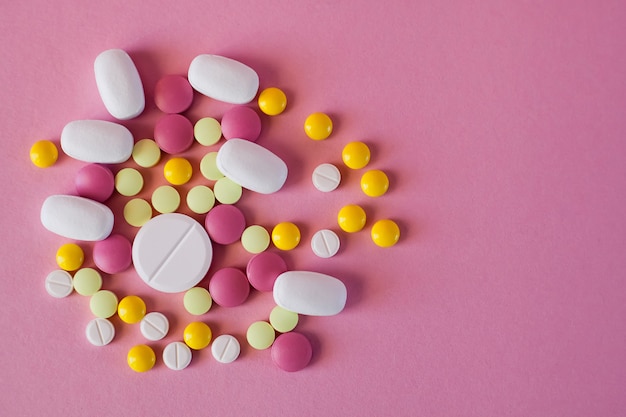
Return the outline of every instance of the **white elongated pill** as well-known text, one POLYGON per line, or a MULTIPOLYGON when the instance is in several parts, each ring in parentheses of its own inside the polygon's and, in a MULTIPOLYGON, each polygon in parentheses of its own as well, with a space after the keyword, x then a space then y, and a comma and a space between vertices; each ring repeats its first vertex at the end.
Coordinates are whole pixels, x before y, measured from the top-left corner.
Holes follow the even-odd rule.
POLYGON ((148 340, 152 341, 156 341, 160 340, 166 336, 169 330, 169 321, 166 316, 159 312, 150 312, 144 316, 140 323, 140 330, 143 336, 148 340))
POLYGON ((219 149, 216 161, 219 171, 234 182, 249 190, 265 194, 271 194, 281 189, 286 180, 288 172, 287 165, 277 156, 265 148, 253 142, 240 139, 230 139, 219 149))
POLYGON ((173 293, 185 291, 191 288, 203 279, 209 268, 212 260, 212 248, 211 241, 205 229, 196 220, 186 215, 178 213, 168 213, 154 217, 142 226, 134 239, 132 250, 132 257, 134 266, 138 274, 145 283, 156 290, 168 293, 173 293))
POLYGON ((204 95, 217 100, 233 104, 244 104, 248 103, 256 96, 259 86, 259 78, 257 74, 253 69, 238 61, 221 56, 215 55, 204 54, 196 57, 192 60, 188 72, 188 78, 189 82, 194 89, 204 95))
POLYGON ((237 359, 240 353, 240 345, 238 341, 234 336, 225 334, 217 337, 213 342, 211 347, 211 351, 213 356, 218 362, 223 363, 230 363, 237 359))
POLYGON ((82 197, 66 195, 55 195, 47 197, 42 206, 40 216, 42 224, 46 229, 61 236, 71 239, 85 241, 99 241, 108 237, 112 230, 114 222, 114 216, 112 211, 104 204, 82 197))
POLYGON ((273 286, 273 296, 276 304, 287 310, 300 314, 315 316, 329 316, 337 314, 344 309, 347 297, 347 291, 345 286, 339 279, 321 273, 306 271, 287 271, 278 276, 273 286))
POLYGON ((311 242, 311 246, 313 251, 318 257, 323 258, 329 258, 335 255, 338 251, 340 247, 340 241, 338 235, 334 231, 327 229, 323 229, 316 232, 313 236, 311 242))
POLYGON ((169 369, 174 370, 181 370, 186 368, 190 364, 192 357, 192 353, 189 347, 185 343, 179 342, 172 342, 165 347, 163 351, 163 360, 165 364, 169 369))
POLYGON ((108 112, 114 117, 120 120, 126 120, 134 118, 143 112, 145 105, 145 98, 144 91, 140 77, 136 67, 129 55, 124 51, 120 49, 112 49, 101 52, 97 57, 94 63, 94 70, 97 87, 103 102, 108 112))
POLYGON ((340 183, 341 179, 341 174, 338 168, 334 165, 327 163, 323 163, 325 164, 321 164, 314 169, 312 176, 312 182, 316 189, 323 192, 328 192, 332 191, 336 189, 340 183))
POLYGON ((48 274, 45 281, 45 288, 49 295, 56 298, 63 298, 68 296, 72 293, 73 289, 73 282, 72 277, 67 271, 63 270, 55 270, 48 274))
POLYGON ((86 336, 88 340, 92 345, 99 346, 104 346, 110 343, 113 339, 115 335, 115 330, 114 326, 108 319, 102 318, 95 318, 88 323, 86 327, 86 336))
POLYGON ((61 148, 69 157, 86 162, 109 164, 122 163, 129 159, 132 153, 134 143, 132 134, 127 128, 119 124, 113 122, 98 120, 77 120, 67 124, 62 131, 60 139, 61 148))

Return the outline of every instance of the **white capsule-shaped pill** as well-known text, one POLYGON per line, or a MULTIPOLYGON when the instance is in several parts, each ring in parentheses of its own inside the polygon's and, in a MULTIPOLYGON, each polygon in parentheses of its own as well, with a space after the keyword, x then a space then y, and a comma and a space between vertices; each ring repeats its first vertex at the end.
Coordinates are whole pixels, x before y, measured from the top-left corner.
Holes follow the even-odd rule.
POLYGON ((313 251, 318 257, 323 258, 329 258, 335 255, 338 251, 340 247, 340 241, 338 235, 334 231, 327 229, 323 229, 316 232, 313 236, 311 242, 311 246, 313 251))
POLYGON ((218 151, 216 162, 219 171, 234 182, 249 190, 265 194, 271 194, 281 189, 286 180, 288 172, 287 165, 275 154, 256 143, 240 139, 229 139, 218 151))
POLYGON ((134 118, 143 112, 145 105, 145 98, 143 86, 138 72, 136 67, 129 55, 124 51, 120 49, 111 49, 103 52, 98 55, 94 63, 94 70, 97 87, 103 102, 108 112, 114 117, 120 120, 126 120, 134 118))
POLYGON ((278 276, 273 286, 273 296, 276 304, 285 309, 299 314, 315 316, 329 316, 337 314, 344 309, 347 297, 347 290, 344 284, 336 278, 325 274, 307 271, 288 271, 278 276))
POLYGON ((215 55, 204 54, 196 57, 192 60, 188 72, 188 78, 189 82, 194 89, 204 95, 217 100, 233 104, 244 104, 248 103, 256 96, 259 86, 259 78, 257 74, 253 69, 238 61, 221 56, 215 55))
POLYGON ((63 270, 55 270, 48 274, 45 280, 45 287, 48 294, 55 298, 63 298, 68 296, 72 293, 73 289, 73 282, 72 277, 67 271, 63 270))
POLYGON ((99 241, 108 237, 112 230, 114 222, 114 216, 112 211, 104 204, 82 197, 66 195, 54 195, 48 197, 44 202, 41 209, 40 217, 42 225, 48 230, 61 236, 71 239, 85 241, 99 241))
POLYGON ((67 155, 73 158, 84 162, 109 164, 122 163, 129 159, 132 153, 134 142, 132 134, 127 128, 119 124, 113 122, 98 120, 77 120, 67 124, 62 131, 60 139, 61 148, 67 155))
POLYGON ((159 312, 150 312, 143 317, 140 323, 140 330, 142 334, 147 340, 156 341, 163 339, 167 334, 169 330, 169 321, 165 315, 159 312))
POLYGON ((213 356, 218 362, 223 363, 230 363, 237 359, 240 353, 240 345, 238 341, 234 336, 225 334, 217 337, 213 342, 211 347, 211 351, 213 356))
POLYGON ((334 165, 327 163, 323 163, 316 167, 313 172, 312 176, 312 180, 313 184, 317 190, 324 192, 329 192, 335 190, 341 182, 341 174, 338 168, 334 165))
POLYGON ((169 369, 174 370, 181 370, 186 368, 190 364, 192 357, 192 353, 189 347, 185 343, 179 342, 172 342, 165 347, 163 351, 163 360, 165 364, 169 369))
POLYGON ((97 346, 104 346, 110 343, 113 339, 115 335, 115 330, 114 326, 108 319, 104 318, 95 318, 88 323, 86 327, 86 336, 88 340, 92 345, 97 346))

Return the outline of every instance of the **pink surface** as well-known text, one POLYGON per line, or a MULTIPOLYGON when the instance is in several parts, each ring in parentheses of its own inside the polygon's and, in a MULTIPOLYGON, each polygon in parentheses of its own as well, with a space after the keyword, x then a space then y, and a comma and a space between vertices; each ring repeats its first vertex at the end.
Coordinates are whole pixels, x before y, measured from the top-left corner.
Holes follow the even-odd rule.
MULTIPOLYGON (((622 416, 626 414, 626 277, 626 222, 624 214, 626 177, 626 5, 620 1, 499 1, 283 2, 200 1, 88 2, 54 1, 3 2, 0 8, 2 109, 3 281, 0 322, 0 410, 2 415, 187 415, 324 416, 328 415, 529 416, 622 416), (245 344, 245 329, 253 321, 266 319, 274 303, 267 294, 254 291, 244 305, 229 309, 214 306, 204 319, 216 334, 233 333, 242 343, 242 356, 229 366, 215 362, 209 349, 196 353, 189 368, 177 373, 165 368, 160 356, 166 343, 181 339, 184 326, 193 319, 182 307, 182 294, 158 294, 148 287, 131 271, 104 278, 104 286, 120 296, 141 295, 150 311, 162 311, 172 319, 170 336, 152 344, 159 358, 153 371, 135 375, 125 363, 129 347, 144 342, 137 325, 126 325, 114 317, 117 334, 111 345, 97 348, 87 342, 83 331, 91 318, 87 299, 76 294, 61 300, 48 296, 43 279, 54 267, 54 253, 65 240, 42 229, 38 212, 46 195, 74 192, 74 175, 84 164, 61 155, 56 166, 43 171, 30 164, 27 151, 37 138, 57 140, 64 124, 79 118, 109 118, 100 100, 93 76, 93 59, 108 48, 125 48, 138 65, 148 97, 144 118, 126 123, 138 139, 151 136, 158 112, 152 101, 156 81, 165 74, 184 74, 193 57, 201 53, 222 54, 242 61, 259 71, 262 87, 279 86, 289 95, 286 113, 265 122, 258 142, 284 158, 291 170, 284 189, 269 197, 246 192, 239 203, 249 222, 271 227, 282 220, 299 224, 304 241, 285 257, 289 268, 309 269, 341 277, 348 288, 348 305, 338 317, 303 317, 296 328, 312 340, 313 358, 308 368, 289 374, 273 365, 269 351, 256 351, 245 344), (353 235, 341 234, 342 248, 336 257, 320 261, 307 244, 316 229, 334 228, 337 210, 346 203, 364 204, 370 221, 388 217, 400 223, 402 238, 396 247, 380 250, 369 240, 368 229, 353 235), (318 193, 309 182, 312 169, 323 161, 341 165, 340 149, 350 140, 364 140, 372 150, 370 168, 387 170, 392 185, 381 199, 366 198, 359 189, 360 173, 342 169, 343 184, 330 194, 318 193), (336 123, 332 137, 316 143, 304 137, 302 122, 313 111, 329 112, 336 123)), ((249 257, 240 247, 215 249, 216 267, 244 267, 249 257)), ((220 116, 229 106, 197 97, 187 117, 220 116)), ((162 182, 162 162, 146 174, 147 186, 142 195, 162 182)), ((114 231, 131 237, 135 231, 117 219, 114 231)), ((195 145, 186 154, 197 167, 202 154, 195 145)), ((109 204, 119 211, 127 199, 116 194, 109 204)))

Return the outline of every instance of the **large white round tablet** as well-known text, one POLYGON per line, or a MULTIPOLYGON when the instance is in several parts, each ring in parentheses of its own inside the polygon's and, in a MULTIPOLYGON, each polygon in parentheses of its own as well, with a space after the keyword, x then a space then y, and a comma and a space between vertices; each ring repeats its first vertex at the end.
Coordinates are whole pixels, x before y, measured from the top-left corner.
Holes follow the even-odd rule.
POLYGON ((145 283, 159 291, 169 293, 183 292, 193 287, 204 278, 210 266, 213 255, 211 241, 205 229, 196 221, 187 215, 176 213, 169 213, 154 217, 142 226, 136 236, 133 244, 132 253, 133 263, 138 274, 145 283))

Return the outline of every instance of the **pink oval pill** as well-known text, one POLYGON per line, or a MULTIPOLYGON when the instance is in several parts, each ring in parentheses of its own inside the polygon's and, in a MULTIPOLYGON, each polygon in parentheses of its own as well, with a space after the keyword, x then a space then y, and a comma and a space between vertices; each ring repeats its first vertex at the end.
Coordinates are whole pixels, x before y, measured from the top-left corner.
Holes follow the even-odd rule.
POLYGON ((245 228, 246 224, 245 218, 242 212, 236 206, 225 204, 214 207, 206 216, 205 221, 205 227, 212 241, 225 245, 233 243, 240 239, 245 228))
POLYGON ((172 114, 184 112, 191 106, 193 99, 193 89, 185 77, 178 75, 168 75, 163 77, 156 83, 154 95, 155 104, 163 112, 172 114))
POLYGON ((254 142, 258 139, 261 131, 261 121, 259 115, 252 108, 244 106, 238 106, 230 109, 224 113, 221 122, 221 127, 224 138, 228 140, 233 138, 244 139, 254 142))
POLYGON ((77 172, 75 179, 75 186, 79 196, 88 198, 100 202, 106 201, 112 194, 114 190, 114 176, 111 171, 111 170, 104 166, 95 163, 86 165, 77 172))
POLYGON ((263 252, 252 257, 249 261, 246 270, 247 277, 252 287, 260 291, 269 292, 273 291, 274 283, 279 275, 287 271, 287 267, 285 262, 281 256, 273 252, 263 252))
POLYGON ((131 265, 132 259, 132 250, 131 243, 123 236, 115 233, 104 240, 96 242, 93 248, 93 258, 94 262, 99 269, 106 273, 113 274, 124 271, 131 265))
POLYGON ((312 348, 311 343, 307 337, 300 333, 294 331, 282 334, 277 337, 272 345, 271 352, 272 359, 277 366, 285 371, 292 372, 298 371, 306 367, 309 363, 312 357, 312 348))
POLYGON ((169 154, 176 154, 181 153, 190 148, 194 140, 192 123, 185 117, 179 114, 167 114, 157 121, 154 130, 154 138, 160 149, 169 154))
POLYGON ((215 273, 209 282, 209 291, 214 302, 223 307, 233 307, 242 304, 247 298, 249 294, 250 288, 246 275, 240 270, 236 268, 223 268, 215 273))

